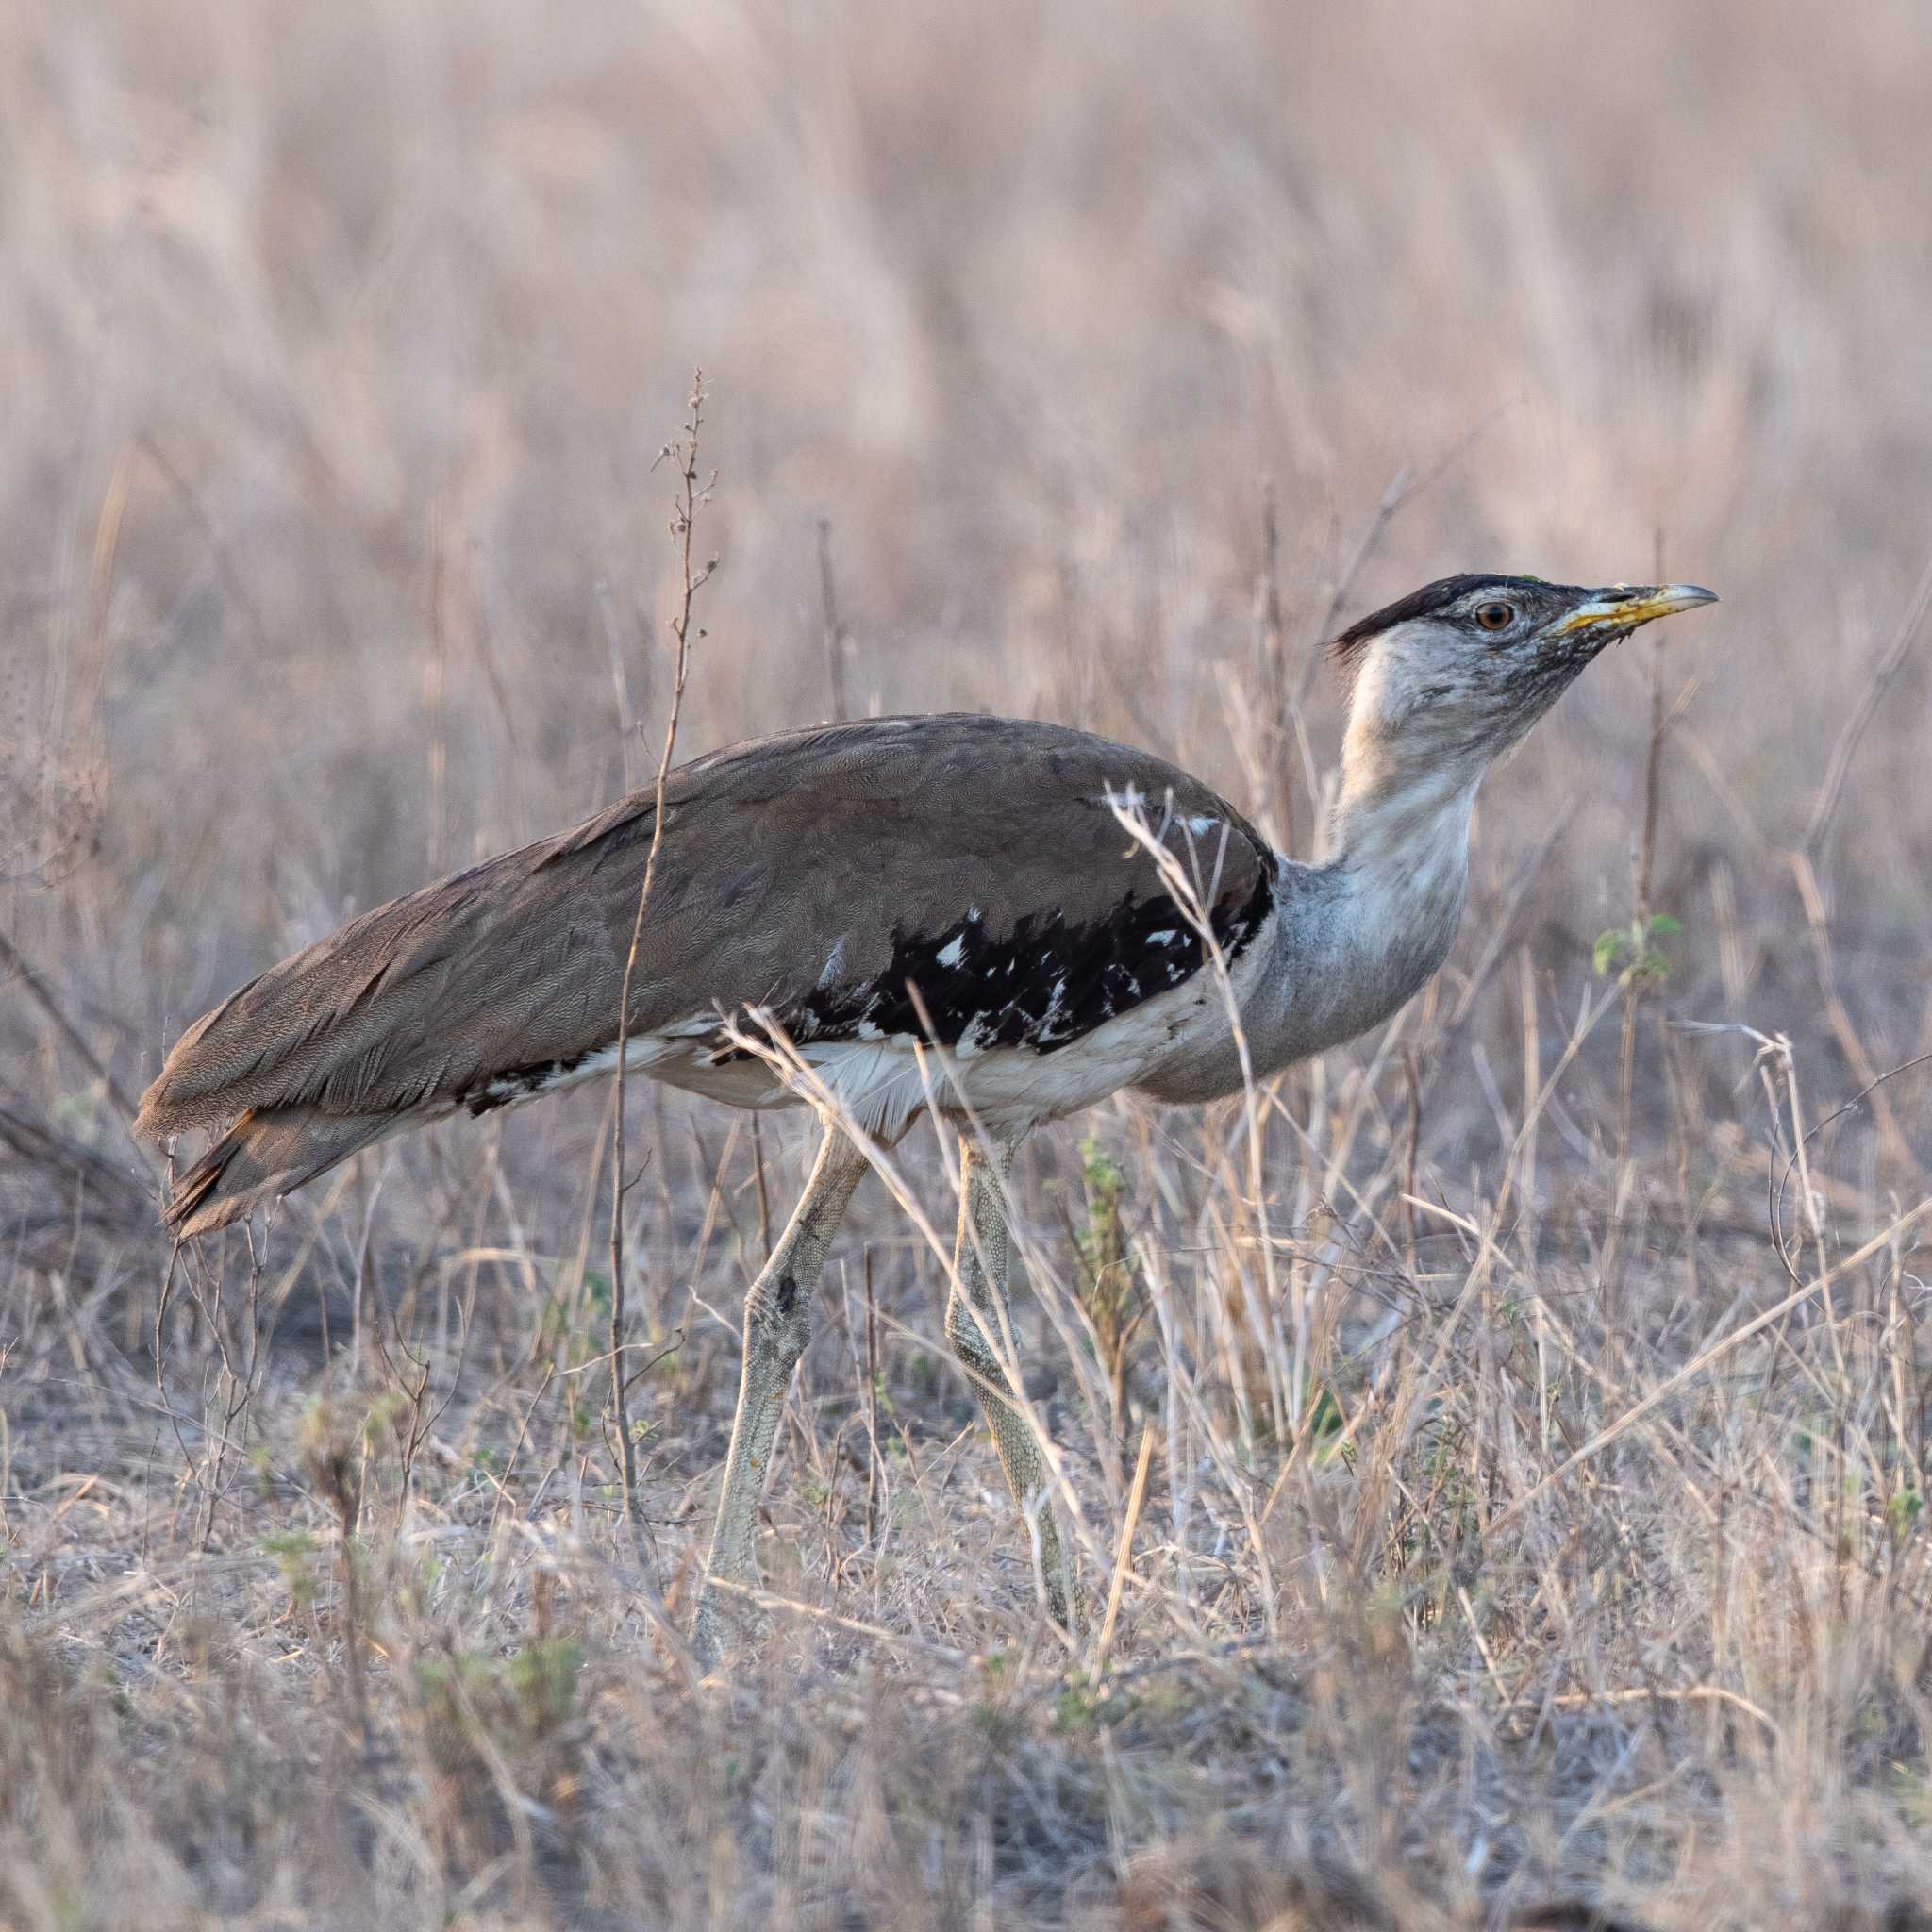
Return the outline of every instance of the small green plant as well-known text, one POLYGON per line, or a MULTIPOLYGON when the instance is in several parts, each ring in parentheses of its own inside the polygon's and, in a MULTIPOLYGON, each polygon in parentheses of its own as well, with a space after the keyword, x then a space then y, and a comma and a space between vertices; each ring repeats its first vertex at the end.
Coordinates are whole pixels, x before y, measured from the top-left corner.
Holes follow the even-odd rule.
POLYGON ((1095 1725, 1099 1701, 1090 1688, 1077 1684, 1070 1684, 1061 1690, 1056 1702, 1053 1728, 1060 1736, 1080 1736, 1091 1732, 1095 1725))
POLYGON ((275 1560, 291 1601, 306 1608, 316 1601, 321 1587, 311 1566, 311 1558, 318 1553, 314 1537, 304 1531, 274 1532, 260 1539, 259 1546, 263 1553, 275 1560))
POLYGON ((1597 938, 1593 950, 1594 969, 1600 976, 1614 973, 1619 984, 1626 988, 1656 986, 1668 977, 1672 961, 1657 942, 1682 933, 1681 922, 1669 913, 1656 913, 1633 918, 1629 925, 1606 931, 1597 938))
POLYGON ((1313 1391, 1313 1400, 1307 1425, 1313 1454, 1317 1461, 1325 1461, 1333 1452, 1335 1443, 1344 1430, 1346 1418, 1336 1394, 1325 1383, 1313 1391))
POLYGON ((575 1707, 583 1659, 581 1644, 569 1638, 535 1639, 508 1658, 506 1673, 514 1720, 525 1742, 546 1737, 568 1721, 575 1707))
POLYGON ((1089 1136, 1080 1142, 1085 1214, 1074 1232, 1081 1261, 1080 1300, 1092 1332, 1097 1356, 1108 1376, 1115 1418, 1124 1420, 1126 1370, 1132 1344, 1148 1313, 1145 1289, 1130 1253, 1121 1205, 1125 1184, 1120 1166, 1096 1138, 1089 1136))

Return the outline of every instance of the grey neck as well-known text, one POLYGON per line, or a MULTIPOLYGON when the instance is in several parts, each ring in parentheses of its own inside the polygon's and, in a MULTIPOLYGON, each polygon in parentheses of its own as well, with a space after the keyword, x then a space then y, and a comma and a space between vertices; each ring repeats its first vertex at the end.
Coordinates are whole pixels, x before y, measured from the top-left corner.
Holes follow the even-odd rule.
POLYGON ((1391 1016, 1440 965, 1456 935, 1466 893, 1471 815, 1483 767, 1466 768, 1458 762, 1397 782, 1352 761, 1331 827, 1331 858, 1317 867, 1284 860, 1277 917, 1245 1024, 1256 1074, 1272 1072, 1353 1037, 1391 1016))

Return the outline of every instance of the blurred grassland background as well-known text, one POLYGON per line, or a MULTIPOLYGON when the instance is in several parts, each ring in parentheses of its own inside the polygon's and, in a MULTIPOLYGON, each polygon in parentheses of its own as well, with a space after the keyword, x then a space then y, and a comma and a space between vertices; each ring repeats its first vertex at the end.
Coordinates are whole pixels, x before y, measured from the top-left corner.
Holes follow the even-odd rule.
MULTIPOLYGON (((1922 1253, 1928 1081, 1911 1070, 1797 1144, 1871 1078, 1929 1049, 1924 577, 1932 553, 1932 15, 1914 4, 972 4, 25 5, 0 33, 0 1918, 11 1924, 553 1924, 1908 1926, 1931 1886, 1922 1253), (603 1091, 393 1143, 286 1206, 254 1262, 239 1235, 185 1262, 157 1322, 167 1256, 124 1110, 184 1025, 245 976, 392 893, 582 815, 653 772, 670 691, 667 441, 699 363, 710 386, 699 551, 718 556, 680 731, 686 753, 834 712, 961 708, 1064 719, 1176 757, 1311 852, 1342 699, 1318 651, 1338 622, 1452 569, 1708 582, 1725 601, 1606 658, 1485 788, 1467 928, 1441 979, 1391 1027, 1262 1095, 1258 1189, 1241 1108, 1162 1115, 1122 1103, 1038 1140, 1020 1168, 1034 1402, 1061 1449, 1087 1614, 1071 1650, 1042 1625, 993 1460, 938 1333, 944 1267, 869 1188, 783 1431, 760 1559, 787 1610, 738 1682, 693 1690, 656 1612, 684 1620, 737 1376, 736 1304, 797 1183, 806 1132, 636 1091, 629 1268, 645 1542, 618 1528, 604 1401, 603 1091)), ((951 1211, 945 1168, 922 1132, 900 1164, 936 1220, 951 1211)))

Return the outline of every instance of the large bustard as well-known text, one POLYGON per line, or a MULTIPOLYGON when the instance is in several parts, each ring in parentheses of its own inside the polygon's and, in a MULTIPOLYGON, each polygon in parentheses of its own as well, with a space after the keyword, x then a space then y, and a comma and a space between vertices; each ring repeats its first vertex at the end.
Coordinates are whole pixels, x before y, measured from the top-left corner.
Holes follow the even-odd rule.
MULTIPOLYGON (((1029 1130, 1126 1088, 1169 1102, 1205 1102, 1354 1036, 1390 1016, 1444 959, 1464 906, 1470 817, 1480 778, 1609 641, 1657 617, 1714 600, 1695 586, 1591 590, 1488 574, 1440 580, 1352 625, 1335 646, 1354 680, 1329 859, 1314 866, 1284 859, 1226 800, 1160 758, 1059 725, 964 715, 887 718, 784 735, 704 756, 673 773, 625 1037, 628 1066, 735 1106, 815 1105, 824 1135, 801 1202, 745 1301, 742 1377, 708 1574, 752 1583, 755 1513, 787 1386, 807 1342, 819 1274, 867 1158, 851 1130, 888 1145, 928 1106, 961 1126, 962 1200, 947 1334, 970 1375, 1016 1500, 1036 1512, 1051 1607, 1065 1622, 1064 1576, 1041 1451, 1010 1392, 1006 1181, 1014 1147, 1029 1130)), ((462 1110, 478 1115, 609 1071, 615 1061, 621 988, 657 808, 648 791, 558 836, 459 873, 364 915, 243 987, 183 1036, 142 1101, 140 1126, 158 1136, 204 1127, 221 1136, 179 1181, 164 1213, 182 1236, 219 1228, 390 1134, 462 1110)))

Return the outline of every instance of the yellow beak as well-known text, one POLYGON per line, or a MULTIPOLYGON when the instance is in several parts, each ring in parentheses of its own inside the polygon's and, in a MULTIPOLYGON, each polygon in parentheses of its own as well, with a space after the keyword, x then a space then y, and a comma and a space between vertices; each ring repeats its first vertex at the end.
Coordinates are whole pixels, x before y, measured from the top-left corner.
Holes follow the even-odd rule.
POLYGON ((1556 625, 1558 635, 1585 629, 1604 627, 1622 633, 1670 614, 1719 601, 1715 593, 1699 586, 1678 584, 1654 587, 1613 587, 1600 591, 1556 625))

